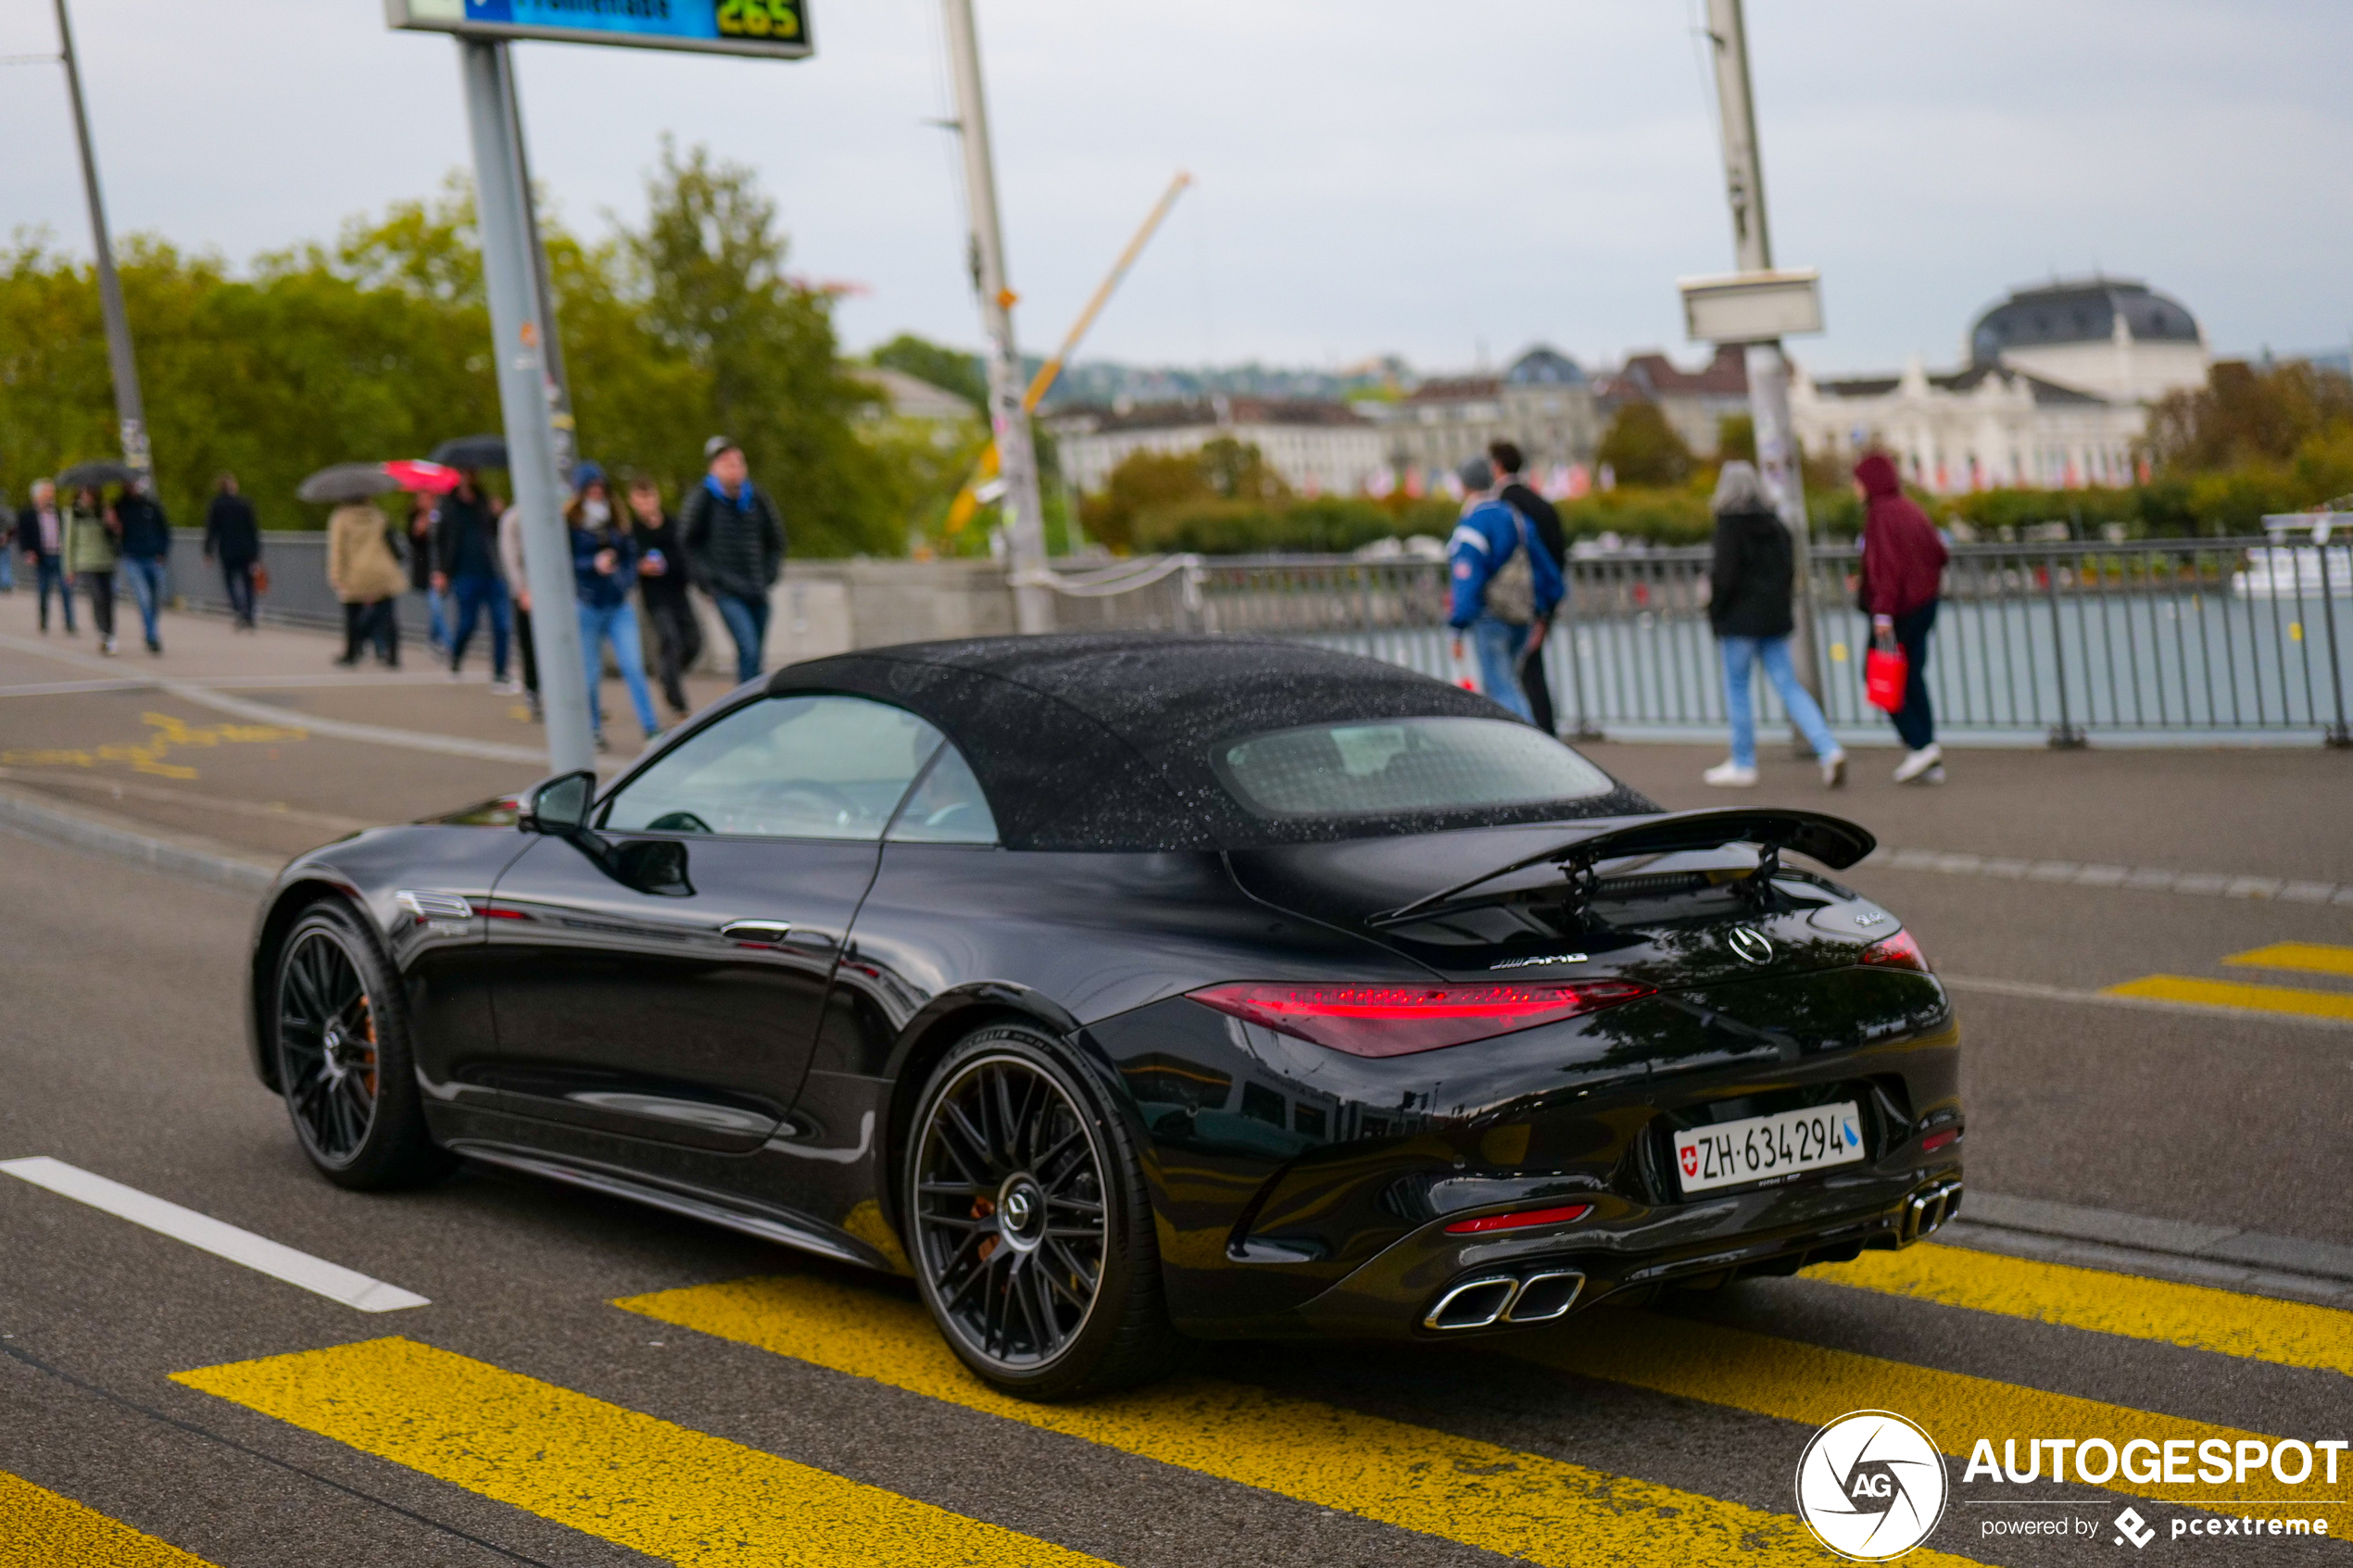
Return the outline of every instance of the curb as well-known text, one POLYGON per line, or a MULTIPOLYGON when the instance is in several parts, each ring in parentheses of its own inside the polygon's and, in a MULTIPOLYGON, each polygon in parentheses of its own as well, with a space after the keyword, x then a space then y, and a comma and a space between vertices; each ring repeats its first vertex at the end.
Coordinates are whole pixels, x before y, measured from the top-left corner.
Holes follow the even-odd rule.
POLYGON ((1938 1232, 1939 1242, 2041 1261, 2159 1278, 2242 1293, 2353 1308, 2353 1247, 2274 1236, 2231 1227, 2183 1223, 2098 1209, 1970 1191, 1965 1198, 1961 1215, 1938 1232))
POLYGON ((274 883, 278 868, 265 862, 215 853, 145 834, 34 802, 0 790, 0 828, 31 838, 68 846, 186 878, 251 893, 264 892, 274 883))

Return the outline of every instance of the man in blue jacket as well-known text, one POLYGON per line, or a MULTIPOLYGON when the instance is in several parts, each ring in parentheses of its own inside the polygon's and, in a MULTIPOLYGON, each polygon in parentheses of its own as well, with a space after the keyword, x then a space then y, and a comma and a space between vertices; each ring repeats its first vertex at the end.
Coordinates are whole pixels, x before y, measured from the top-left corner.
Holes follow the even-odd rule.
POLYGON ((1448 546, 1452 589, 1451 625, 1456 659, 1463 657, 1465 633, 1471 636, 1487 696, 1533 723, 1531 709, 1517 676, 1520 663, 1537 654, 1546 621, 1563 596, 1562 578, 1547 552, 1534 544, 1528 521, 1496 496, 1496 476, 1487 458, 1474 457, 1461 465, 1456 473, 1466 492, 1465 508, 1448 546))

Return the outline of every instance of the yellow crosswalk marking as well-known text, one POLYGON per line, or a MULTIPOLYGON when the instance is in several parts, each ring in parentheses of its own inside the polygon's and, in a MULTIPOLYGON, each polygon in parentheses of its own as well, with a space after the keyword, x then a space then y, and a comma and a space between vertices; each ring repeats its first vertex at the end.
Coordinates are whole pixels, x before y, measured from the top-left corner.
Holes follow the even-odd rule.
POLYGON ((2212 980, 2160 973, 2105 988, 2108 995, 2311 1016, 2353 1020, 2353 992, 2331 992, 2212 980))
POLYGON ((1973 1310, 2288 1365, 2353 1374, 2353 1312, 2306 1303, 2276 1300, 2217 1289, 1926 1243, 1899 1251, 1868 1251, 1853 1262, 1810 1268, 1806 1274, 1824 1282, 1973 1310))
POLYGON ((204 1561, 75 1501, 11 1474, 0 1472, 0 1568, 57 1568, 66 1563, 81 1568, 211 1568, 204 1561))
POLYGON ((2296 942, 2282 942, 2223 958, 2222 962, 2229 965, 2291 970, 2353 977, 2353 947, 2296 942))
MULTIPOLYGON (((1642 1312, 1602 1311, 1578 1317, 1560 1330, 1516 1343, 1514 1352, 1538 1364, 1811 1425, 1862 1407, 1897 1411, 1919 1424, 1949 1453, 1967 1458, 1978 1437, 2018 1439, 2021 1465, 2031 1438, 2103 1438, 2120 1448, 2129 1439, 2223 1441, 2255 1440, 2254 1433, 1695 1322, 1642 1312)), ((2327 1484, 2322 1465, 2303 1485, 2284 1486, 2265 1471, 2215 1485, 2138 1484, 2119 1472, 2108 1487, 2183 1506, 2246 1505, 2289 1497, 2338 1505, 2353 1496, 2353 1467, 2340 1466, 2336 1484, 2327 1484)), ((2353 1514, 2330 1508, 2333 1530, 2353 1514)), ((2337 1434, 2293 1434, 2301 1439, 2337 1434)))
MULTIPOLYGON (((666 1291, 614 1303, 648 1317, 1173 1465, 1433 1536, 1544 1564, 1831 1562, 1797 1519, 1264 1389, 1194 1378, 1076 1405, 1040 1406, 999 1396, 970 1376, 914 1303, 812 1279, 784 1276, 666 1291)), ((1907 1564, 1957 1564, 1969 1560, 1921 1550, 1907 1564)))
POLYGON ((409 1339, 394 1337, 176 1374, 173 1380, 606 1540, 685 1565, 889 1564, 932 1568, 943 1563, 1073 1568, 1100 1560, 409 1339))

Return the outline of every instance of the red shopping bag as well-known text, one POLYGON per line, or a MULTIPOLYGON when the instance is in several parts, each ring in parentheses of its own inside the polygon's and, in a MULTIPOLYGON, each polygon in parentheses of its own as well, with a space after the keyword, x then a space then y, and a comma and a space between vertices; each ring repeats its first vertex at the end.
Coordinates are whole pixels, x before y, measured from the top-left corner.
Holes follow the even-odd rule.
POLYGON ((1904 706, 1908 675, 1907 657, 1901 646, 1891 642, 1883 646, 1874 645, 1867 653, 1865 663, 1866 696, 1871 706, 1893 714, 1904 706))

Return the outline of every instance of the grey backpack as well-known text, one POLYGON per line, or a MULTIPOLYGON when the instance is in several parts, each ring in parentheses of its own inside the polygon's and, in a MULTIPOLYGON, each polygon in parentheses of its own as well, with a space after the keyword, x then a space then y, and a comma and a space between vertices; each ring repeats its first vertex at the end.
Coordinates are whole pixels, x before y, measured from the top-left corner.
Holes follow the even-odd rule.
POLYGON ((1507 624, 1524 626, 1531 623, 1535 618, 1535 593, 1531 559, 1534 546, 1526 519, 1507 502, 1502 503, 1514 518, 1519 546, 1503 565, 1491 575, 1485 587, 1485 606, 1490 614, 1507 624))

